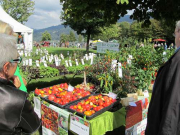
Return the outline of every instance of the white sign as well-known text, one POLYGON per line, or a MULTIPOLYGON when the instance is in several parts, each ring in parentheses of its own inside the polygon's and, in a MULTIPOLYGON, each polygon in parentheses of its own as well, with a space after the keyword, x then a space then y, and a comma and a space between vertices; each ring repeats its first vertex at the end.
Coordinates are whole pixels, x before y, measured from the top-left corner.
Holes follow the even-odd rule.
POLYGON ((111 68, 113 72, 114 72, 116 68, 117 60, 112 60, 112 63, 111 68))
POLYGON ((59 59, 55 61, 55 65, 58 66, 60 66, 61 59, 59 59))
POLYGON ((36 60, 36 66, 39 67, 40 67, 39 62, 40 61, 36 60))
POLYGON ((131 59, 129 58, 127 58, 127 64, 131 65, 131 59))
POLYGON ((41 101, 36 97, 34 97, 34 110, 38 116, 40 119, 41 117, 41 101))
POLYGON ((85 56, 86 60, 89 60, 88 55, 86 53, 85 56))
POLYGON ((29 66, 32 66, 32 59, 29 59, 29 66))
POLYGON ((84 59, 81 59, 82 65, 86 65, 84 63, 84 59))
POLYGON ((46 61, 44 61, 44 66, 47 67, 48 67, 46 61))
POLYGON ((91 56, 90 60, 91 58, 91 63, 90 63, 92 66, 93 62, 93 57, 94 59, 93 55, 94 56, 92 52, 91 56))
POLYGON ((121 63, 118 63, 118 74, 121 79, 123 77, 122 72, 122 67, 121 63))
POLYGON ((69 64, 72 68, 72 63, 70 59, 69 62, 69 64))
POLYGON ((88 121, 84 121, 84 119, 75 115, 72 115, 71 113, 70 118, 70 130, 78 134, 79 135, 89 135, 89 133, 90 123, 88 121))
POLYGON ((96 42, 97 48, 97 53, 106 53, 107 50, 112 51, 119 51, 119 43, 112 43, 102 42, 98 42, 97 44, 96 42))
POLYGON ((74 87, 69 84, 68 87, 68 91, 73 91, 74 89, 74 87))
POLYGON ((76 64, 76 66, 80 65, 78 64, 78 60, 76 59, 75 58, 76 64))
POLYGON ((144 134, 146 128, 147 122, 147 118, 143 120, 137 124, 132 127, 131 127, 127 129, 126 128, 125 135, 139 135, 144 134))
POLYGON ((26 61, 24 59, 23 61, 23 66, 27 65, 26 64, 26 61))
POLYGON ((61 55, 60 55, 63 60, 64 58, 63 54, 62 53, 61 55))
POLYGON ((27 58, 26 60, 26 66, 30 65, 29 64, 29 60, 27 58))
POLYGON ((108 96, 114 99, 116 99, 117 96, 118 95, 112 92, 109 92, 108 96))
POLYGON ((68 62, 69 61, 65 60, 66 66, 69 67, 68 62))

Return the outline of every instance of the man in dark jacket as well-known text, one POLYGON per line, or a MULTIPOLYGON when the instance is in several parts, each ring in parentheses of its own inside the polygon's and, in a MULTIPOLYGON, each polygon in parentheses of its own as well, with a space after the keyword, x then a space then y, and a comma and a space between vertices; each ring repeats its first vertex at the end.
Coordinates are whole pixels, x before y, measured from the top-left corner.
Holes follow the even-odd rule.
POLYGON ((180 49, 180 21, 178 21, 176 25, 175 34, 175 42, 177 49, 174 55, 159 69, 154 86, 151 100, 148 112, 148 120, 145 134, 148 135, 180 135, 180 49))
POLYGON ((17 39, 13 36, 5 34, 0 34, 0 86, 0 135, 19 135, 22 133, 30 134, 37 130, 40 127, 41 123, 31 104, 27 99, 27 93, 24 92, 17 89, 16 88, 14 84, 10 81, 13 76, 18 64, 21 60, 18 56, 18 53, 15 44, 17 39))

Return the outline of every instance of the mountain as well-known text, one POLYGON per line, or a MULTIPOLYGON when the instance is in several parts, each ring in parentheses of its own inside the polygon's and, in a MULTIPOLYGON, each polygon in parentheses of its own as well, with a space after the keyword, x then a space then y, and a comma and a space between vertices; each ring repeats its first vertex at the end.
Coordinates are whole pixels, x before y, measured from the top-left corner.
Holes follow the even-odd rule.
MULTIPOLYGON (((41 29, 34 29, 33 37, 34 41, 41 41, 42 32, 43 34, 46 30, 47 31, 51 34, 52 40, 57 40, 59 41, 60 36, 62 33, 67 34, 69 34, 71 30, 76 34, 77 37, 77 33, 69 27, 66 27, 65 29, 64 25, 59 25, 55 26, 52 26, 47 28, 41 29)), ((131 19, 130 20, 130 15, 126 15, 126 16, 122 17, 117 21, 119 22, 123 22, 125 21, 131 23, 134 21, 131 19)))

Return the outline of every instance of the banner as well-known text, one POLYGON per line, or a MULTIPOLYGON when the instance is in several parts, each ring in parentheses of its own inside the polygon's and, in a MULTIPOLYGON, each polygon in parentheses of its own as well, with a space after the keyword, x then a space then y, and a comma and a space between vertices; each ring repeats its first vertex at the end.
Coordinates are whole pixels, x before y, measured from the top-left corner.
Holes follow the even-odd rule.
POLYGON ((41 113, 42 125, 42 129, 43 135, 68 135, 68 124, 69 112, 65 111, 64 110, 57 107, 44 101, 43 102, 41 105, 41 113))

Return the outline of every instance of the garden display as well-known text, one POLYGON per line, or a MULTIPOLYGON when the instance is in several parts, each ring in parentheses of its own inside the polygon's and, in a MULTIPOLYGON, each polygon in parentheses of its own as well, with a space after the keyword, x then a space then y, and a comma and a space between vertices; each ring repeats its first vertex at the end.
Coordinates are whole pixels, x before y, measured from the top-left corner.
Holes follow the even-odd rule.
POLYGON ((84 116, 86 116, 87 119, 91 119, 97 116, 113 107, 113 106, 117 101, 117 100, 107 96, 105 96, 101 94, 94 94, 96 95, 89 96, 89 97, 85 99, 72 104, 67 107, 71 112, 75 112, 79 115, 83 117, 84 116))

